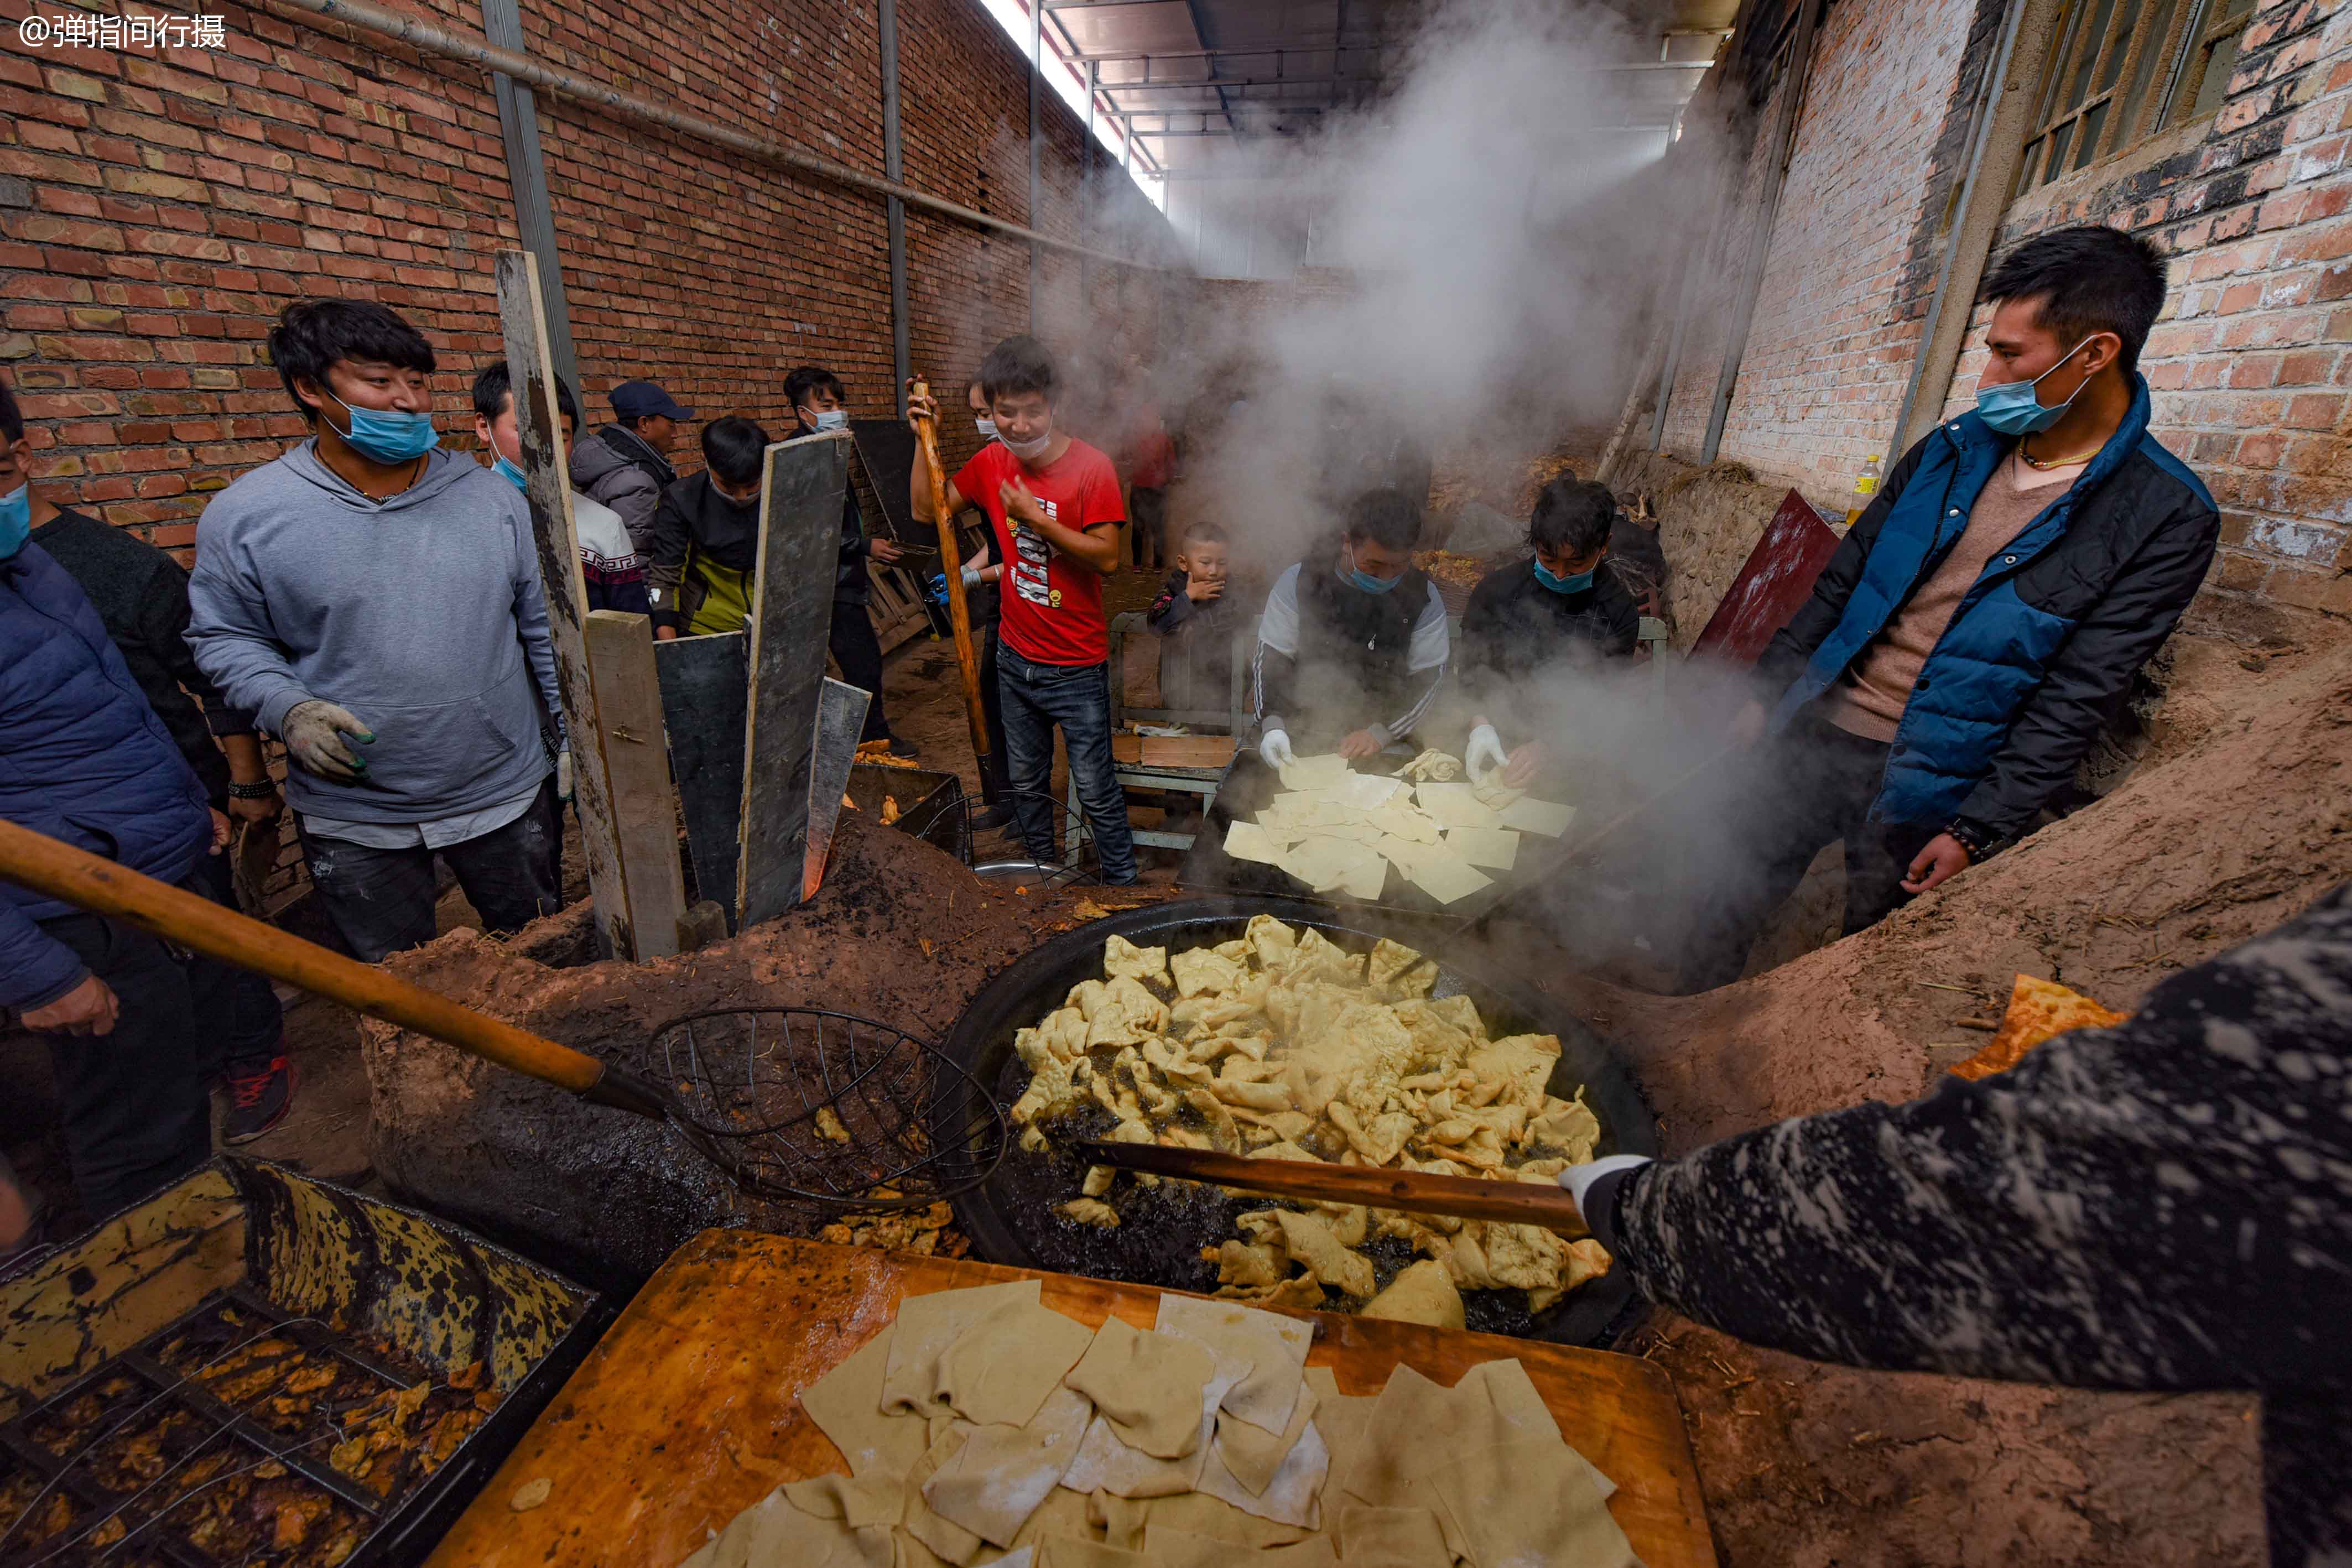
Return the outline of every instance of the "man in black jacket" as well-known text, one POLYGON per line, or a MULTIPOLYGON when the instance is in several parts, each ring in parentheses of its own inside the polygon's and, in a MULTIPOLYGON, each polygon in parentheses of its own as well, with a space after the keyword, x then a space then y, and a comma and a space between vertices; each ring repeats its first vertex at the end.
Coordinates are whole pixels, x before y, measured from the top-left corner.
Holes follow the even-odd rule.
POLYGON ((1844 841, 1847 864, 1846 931, 1859 930, 2030 831, 2203 581, 2218 540, 2219 515, 2203 485, 2148 433, 2150 397, 2136 360, 2165 298, 2163 262, 2147 242, 2105 227, 2074 227, 2024 241, 1995 267, 1984 290, 1995 305, 1975 409, 1943 423, 1903 457, 1759 664, 1779 706, 1752 705, 1739 725, 1742 739, 1774 732, 1739 824, 1749 860, 1711 886, 1680 977, 1686 991, 1736 979, 1762 923, 1826 843, 1844 841))
POLYGON ((647 579, 656 639, 744 631, 751 612, 751 575, 757 560, 760 496, 768 434, 751 419, 730 416, 712 421, 700 434, 705 470, 675 482, 664 493, 654 520, 647 579))
POLYGON ((1924 1098, 1901 1106, 1869 1103, 1748 1132, 1669 1162, 1617 1155, 1562 1173, 1595 1236, 1647 1299, 1748 1342, 1848 1365, 2105 1389, 2258 1391, 2270 1561, 2280 1568, 2352 1563, 2352 885, 2344 885, 2277 930, 2164 982, 2124 1024, 2067 1032, 2034 1049, 2018 1066, 1974 1082, 1948 1077, 1924 1098))
MULTIPOLYGON (((225 840, 231 817, 266 828, 284 810, 250 715, 232 709, 196 664, 184 636, 190 619, 187 573, 164 551, 88 514, 55 506, 35 486, 28 491, 30 538, 81 587, 147 701, 205 789, 218 835, 225 840)), ((222 967, 210 997, 215 1011, 205 1020, 205 1071, 224 1081, 230 1095, 222 1140, 232 1145, 252 1142, 278 1124, 290 1107, 293 1077, 283 1047, 283 1011, 268 979, 248 971, 222 967)), ((0 383, 0 489, 8 488, 7 476, 27 474, 31 449, 18 408, 7 386, 0 383)), ((192 878, 217 901, 235 908, 230 856, 223 852, 200 858, 192 878)))
MULTIPOLYGON (((886 740, 892 754, 911 758, 919 754, 916 746, 895 736, 888 726, 883 694, 883 654, 871 620, 869 560, 891 565, 904 553, 898 543, 866 534, 854 483, 845 486, 829 646, 846 683, 872 694, 861 734, 861 743, 886 740)), ((788 372, 783 389, 795 415, 797 433, 803 435, 847 429, 845 385, 833 372, 821 367, 801 366, 788 372)))
POLYGON ((1354 760, 1405 741, 1426 714, 1444 678, 1451 649, 1445 610, 1435 585, 1411 562, 1422 531, 1422 507, 1402 491, 1371 489, 1350 503, 1339 538, 1313 551, 1277 578, 1263 612, 1253 663, 1253 695, 1263 759, 1276 769, 1296 758, 1290 730, 1298 726, 1310 751, 1328 747, 1354 760))
POLYGON ((1544 742, 1530 737, 1507 753, 1489 715, 1527 710, 1527 699, 1610 660, 1627 658, 1636 650, 1640 616, 1633 598, 1614 574, 1606 557, 1618 508, 1607 486, 1564 476, 1548 484, 1538 497, 1528 524, 1532 559, 1489 572, 1472 591, 1463 620, 1457 670, 1465 706, 1474 716, 1465 758, 1474 779, 1499 767, 1504 784, 1524 789, 1546 761, 1544 742))

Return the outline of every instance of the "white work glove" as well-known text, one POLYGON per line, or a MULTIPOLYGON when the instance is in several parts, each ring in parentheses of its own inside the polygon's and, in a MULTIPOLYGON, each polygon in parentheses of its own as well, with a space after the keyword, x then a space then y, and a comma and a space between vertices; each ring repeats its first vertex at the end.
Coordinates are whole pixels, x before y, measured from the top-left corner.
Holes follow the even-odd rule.
POLYGON ((322 699, 308 699, 288 711, 282 737, 291 758, 310 772, 340 782, 354 782, 366 773, 367 765, 344 744, 343 735, 352 736, 362 744, 372 744, 374 737, 357 717, 341 706, 322 699))
POLYGON ((1260 755, 1266 764, 1278 771, 1297 761, 1290 740, 1286 732, 1280 729, 1269 729, 1262 737, 1259 747, 1260 755))
POLYGON ((568 746, 559 749, 556 758, 556 797, 560 804, 572 801, 573 791, 572 758, 568 746))
MULTIPOLYGON (((1653 1162, 1649 1156, 1634 1155, 1617 1155, 1567 1167, 1558 1176, 1559 1184, 1570 1194, 1581 1211, 1591 1188, 1601 1177, 1614 1172, 1632 1169, 1653 1162)), ((1586 1220, 1589 1228, 1591 1222, 1589 1214, 1586 1220)))
POLYGON ((1488 773, 1507 766, 1508 758, 1494 727, 1488 724, 1479 724, 1470 732, 1465 759, 1467 773, 1473 782, 1482 781, 1488 773))
POLYGON ((961 580, 966 587, 976 586, 982 582, 982 568, 971 564, 964 564, 961 570, 961 580))

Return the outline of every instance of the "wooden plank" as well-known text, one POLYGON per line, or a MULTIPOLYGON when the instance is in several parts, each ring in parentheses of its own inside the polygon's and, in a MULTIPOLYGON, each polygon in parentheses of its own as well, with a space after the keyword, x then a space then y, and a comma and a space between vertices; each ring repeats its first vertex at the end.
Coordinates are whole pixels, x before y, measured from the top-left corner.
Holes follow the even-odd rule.
POLYGON ((636 957, 636 941, 623 870, 623 851, 613 810, 608 768, 584 635, 586 589, 571 507, 571 491, 557 442, 561 428, 553 396, 554 378, 536 262, 525 250, 500 250, 496 262, 497 286, 526 488, 549 618, 565 728, 572 755, 574 792, 597 927, 610 953, 625 959, 636 957))
MULTIPOLYGON (((783 1481, 846 1469, 840 1454, 801 1411, 795 1395, 891 1322, 903 1297, 1030 1276, 1031 1271, 736 1231, 707 1230, 688 1242, 650 1281, 428 1560, 428 1568, 672 1568, 734 1515, 783 1481), (521 1484, 542 1479, 553 1484, 548 1505, 518 1514, 508 1501, 521 1484)), ((1319 1312, 1308 1364, 1331 1367, 1344 1394, 1372 1395, 1403 1364, 1450 1387, 1473 1364, 1503 1357, 1520 1360, 1570 1444, 1620 1485, 1609 1507, 1646 1568, 1707 1568, 1716 1562, 1683 1418, 1670 1379, 1649 1363, 1613 1354, 1319 1312)), ((1044 1303, 1091 1326, 1114 1314, 1140 1328, 1152 1326, 1160 1292, 1146 1287, 1042 1273, 1044 1303)))
POLYGON ((855 763, 859 737, 873 695, 866 690, 827 676, 821 683, 808 796, 803 897, 813 897, 821 886, 834 834, 855 763))
POLYGON ((649 616, 598 609, 588 613, 584 639, 593 684, 614 828, 619 842, 622 878, 637 960, 673 956, 688 946, 679 928, 686 904, 677 834, 679 809, 667 756, 663 706, 649 616))
POLYGON ((780 915, 803 900, 809 787, 821 682, 824 674, 842 512, 852 439, 845 431, 775 444, 767 448, 747 662, 750 673, 735 904, 738 930, 780 915))
POLYGON ((678 792, 699 898, 719 904, 732 928, 743 783, 744 741, 748 701, 747 632, 735 632, 677 638, 655 643, 655 660, 663 706, 670 768, 678 792))
POLYGON ((1114 761, 1123 764, 1153 767, 1222 768, 1231 761, 1235 748, 1234 737, 1228 736, 1158 737, 1126 733, 1113 735, 1114 761))

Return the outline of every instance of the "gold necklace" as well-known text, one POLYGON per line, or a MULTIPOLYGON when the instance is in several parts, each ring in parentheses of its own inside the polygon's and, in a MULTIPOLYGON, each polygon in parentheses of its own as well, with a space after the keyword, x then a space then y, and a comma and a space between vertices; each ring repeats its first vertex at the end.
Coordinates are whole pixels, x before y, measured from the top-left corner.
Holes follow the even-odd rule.
POLYGON ((2021 440, 2016 454, 2024 464, 2037 470, 2045 471, 2085 463, 2096 455, 2098 448, 2077 455, 2053 459, 2037 459, 2027 451, 2025 440, 2021 440))

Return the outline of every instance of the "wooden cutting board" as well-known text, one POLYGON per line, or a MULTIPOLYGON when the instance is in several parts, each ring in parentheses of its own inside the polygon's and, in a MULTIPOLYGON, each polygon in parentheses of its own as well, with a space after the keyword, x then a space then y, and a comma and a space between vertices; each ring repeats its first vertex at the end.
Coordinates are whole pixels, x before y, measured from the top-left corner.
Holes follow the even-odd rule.
MULTIPOLYGON (((847 1469, 837 1451, 799 1408, 795 1395, 891 1322, 902 1297, 1021 1278, 1031 1271, 715 1228, 690 1239, 647 1283, 437 1548, 427 1568, 672 1568, 736 1513, 784 1481, 847 1469), (541 1478, 551 1483, 545 1503, 518 1513, 510 1504, 519 1489, 541 1478)), ((1716 1562, 1681 1412, 1667 1376, 1646 1362, 1619 1354, 1336 1314, 1307 1313, 1319 1330, 1308 1363, 1332 1368, 1342 1394, 1374 1395, 1398 1364, 1409 1364, 1446 1386, 1481 1361, 1517 1356, 1547 1402, 1568 1441, 1620 1485, 1610 1508, 1646 1568, 1709 1568, 1716 1562)), ((1114 1313, 1140 1328, 1153 1324, 1159 1290, 1045 1272, 1044 1304, 1091 1325, 1114 1313)))

